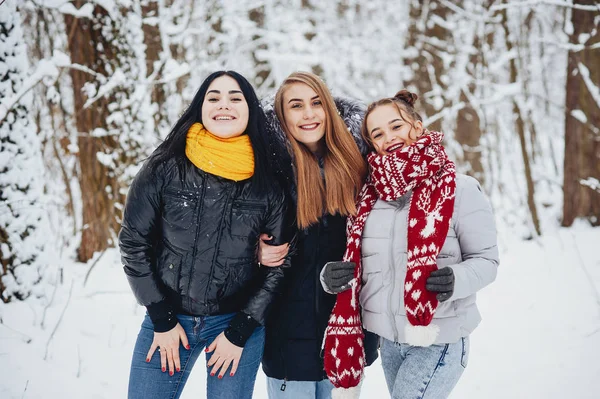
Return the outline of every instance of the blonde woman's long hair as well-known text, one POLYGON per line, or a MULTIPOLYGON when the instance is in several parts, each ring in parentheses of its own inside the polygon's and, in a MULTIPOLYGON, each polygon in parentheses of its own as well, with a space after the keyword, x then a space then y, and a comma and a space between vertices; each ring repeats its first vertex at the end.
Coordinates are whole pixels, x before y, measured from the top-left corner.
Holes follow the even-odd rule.
POLYGON ((319 221, 325 212, 332 215, 338 214, 345 216, 356 214, 356 197, 361 188, 367 173, 367 167, 357 145, 337 109, 333 97, 324 82, 316 75, 306 72, 296 72, 289 75, 279 88, 276 94, 274 108, 278 118, 290 144, 293 157, 296 176, 297 190, 297 221, 298 227, 303 229, 319 221), (325 115, 325 126, 323 159, 324 163, 324 182, 323 180, 317 158, 304 144, 297 141, 287 129, 283 107, 283 95, 287 87, 298 83, 305 84, 315 91, 321 100, 325 115))

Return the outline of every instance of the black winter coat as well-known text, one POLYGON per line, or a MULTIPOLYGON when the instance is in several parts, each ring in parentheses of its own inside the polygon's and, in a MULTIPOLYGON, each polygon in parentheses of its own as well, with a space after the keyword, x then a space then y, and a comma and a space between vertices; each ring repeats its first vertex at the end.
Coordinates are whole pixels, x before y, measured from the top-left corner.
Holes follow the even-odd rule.
MULTIPOLYGON (((324 265, 329 261, 338 261, 342 259, 346 245, 346 236, 345 232, 346 218, 339 215, 325 215, 318 223, 298 232, 295 252, 292 257, 292 267, 286 277, 281 299, 278 299, 267 321, 265 348, 262 363, 263 370, 268 377, 297 381, 320 381, 327 378, 324 370, 322 347, 323 339, 328 320, 336 300, 336 295, 325 293, 320 282, 320 274, 324 265)), ((286 139, 272 107, 272 100, 268 99, 264 105, 273 146, 272 153, 277 155, 275 160, 276 170, 290 200, 289 208, 295 211, 297 195, 295 180, 291 158, 286 147, 286 139)), ((347 100, 337 98, 336 103, 341 115, 353 134, 362 153, 366 153, 366 147, 360 138, 360 126, 365 109, 360 104, 347 100)), ((365 332, 365 349, 368 366, 377 358, 378 338, 374 333, 365 332)))
POLYGON ((124 269, 137 300, 146 307, 157 331, 167 331, 177 324, 176 314, 212 315, 236 312, 251 317, 252 324, 264 324, 266 315, 275 296, 280 291, 284 275, 284 269, 291 263, 287 260, 282 268, 259 267, 256 258, 256 251, 259 235, 264 232, 272 235, 277 244, 289 239, 284 233, 286 204, 283 192, 276 183, 268 191, 256 196, 250 188, 250 180, 237 182, 209 174, 199 169, 186 159, 184 173, 180 173, 179 167, 173 159, 153 170, 147 162, 135 178, 128 193, 119 241, 124 269))

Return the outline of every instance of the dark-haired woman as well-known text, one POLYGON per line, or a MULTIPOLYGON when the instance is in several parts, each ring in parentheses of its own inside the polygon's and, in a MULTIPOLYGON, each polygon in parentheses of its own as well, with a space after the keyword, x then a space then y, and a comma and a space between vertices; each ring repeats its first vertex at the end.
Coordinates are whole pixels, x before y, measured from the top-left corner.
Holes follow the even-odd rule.
POLYGON ((456 173, 454 164, 447 156, 442 143, 443 134, 426 130, 414 106, 417 95, 404 90, 390 98, 385 98, 371 104, 367 109, 361 133, 372 150, 368 156, 369 176, 357 199, 357 213, 350 221, 344 261, 355 267, 334 287, 329 283, 334 271, 344 270, 339 262, 327 264, 322 275, 323 286, 327 291, 339 293, 330 319, 325 341, 325 365, 329 377, 336 387, 336 397, 357 398, 360 384, 362 365, 357 355, 356 338, 363 327, 381 336, 381 360, 391 398, 447 398, 467 366, 469 351, 469 336, 481 320, 476 304, 476 293, 495 279, 499 262, 495 226, 492 210, 477 181, 470 177, 456 173))
POLYGON ((135 178, 128 194, 119 240, 124 269, 136 298, 147 310, 133 353, 129 385, 129 398, 178 398, 196 361, 205 348, 207 364, 207 397, 229 399, 251 398, 264 344, 264 321, 274 297, 279 292, 287 259, 281 267, 261 268, 256 259, 256 249, 260 232, 268 233, 276 243, 287 242, 284 216, 286 208, 283 193, 272 178, 267 159, 267 145, 264 114, 253 89, 246 79, 233 71, 212 73, 202 84, 190 105, 166 139, 153 153, 135 178))

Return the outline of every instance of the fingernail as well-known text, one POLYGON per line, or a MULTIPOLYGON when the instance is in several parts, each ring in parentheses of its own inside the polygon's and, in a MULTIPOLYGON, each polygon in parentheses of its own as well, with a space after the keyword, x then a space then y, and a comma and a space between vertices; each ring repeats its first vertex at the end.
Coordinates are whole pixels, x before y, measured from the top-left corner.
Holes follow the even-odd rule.
POLYGON ((230 376, 233 377, 235 375, 232 373, 230 373, 230 376))
POLYGON ((219 379, 223 379, 221 378, 224 376, 220 375, 218 377, 219 379))
POLYGON ((188 350, 190 349, 190 345, 189 344, 184 347, 188 350))
POLYGON ((165 372, 166 370, 166 368, 164 367, 162 367, 162 372, 165 372))
POLYGON ((207 348, 206 347, 205 352, 208 352, 210 350, 207 348))
POLYGON ((216 374, 212 373, 209 375, 213 376, 216 374))
POLYGON ((146 362, 150 362, 150 359, 148 358, 146 358, 146 362))
POLYGON ((174 374, 172 370, 169 372, 170 376, 174 376, 172 375, 174 374))
POLYGON ((178 366, 176 369, 177 372, 180 372, 180 368, 178 366))

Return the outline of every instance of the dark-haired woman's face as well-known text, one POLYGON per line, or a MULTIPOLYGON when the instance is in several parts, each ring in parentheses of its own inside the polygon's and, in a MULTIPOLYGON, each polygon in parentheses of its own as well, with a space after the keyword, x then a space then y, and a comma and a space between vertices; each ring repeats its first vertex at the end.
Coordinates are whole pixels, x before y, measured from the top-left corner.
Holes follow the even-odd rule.
POLYGON ((239 85, 236 80, 229 76, 224 75, 215 79, 209 86, 202 105, 202 119, 204 127, 212 134, 221 138, 230 138, 239 136, 245 132, 249 119, 249 107, 239 85))
POLYGON ((423 131, 422 122, 418 121, 408 120, 401 114, 396 106, 392 104, 386 104, 375 107, 368 116, 366 123, 369 135, 374 148, 379 155, 386 155, 399 150, 415 142, 421 135, 423 131))

